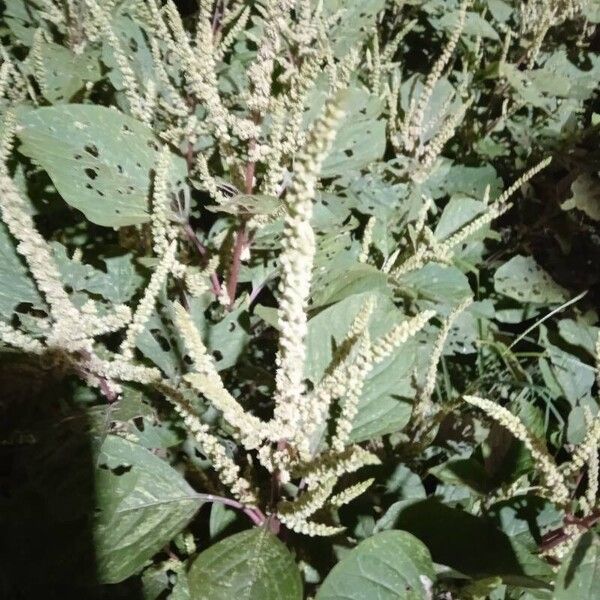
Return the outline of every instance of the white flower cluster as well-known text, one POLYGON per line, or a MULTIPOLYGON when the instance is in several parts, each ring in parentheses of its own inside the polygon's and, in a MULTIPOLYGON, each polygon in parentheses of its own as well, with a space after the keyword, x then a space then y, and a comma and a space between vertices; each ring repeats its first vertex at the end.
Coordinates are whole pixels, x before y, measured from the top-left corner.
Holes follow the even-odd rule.
MULTIPOLYGON (((469 0, 463 0, 459 8, 457 21, 443 50, 431 69, 418 96, 412 98, 403 119, 398 118, 398 106, 400 94, 399 80, 395 77, 387 93, 387 99, 390 110, 388 124, 394 149, 399 154, 406 154, 412 157, 413 164, 410 169, 410 175, 415 182, 420 183, 426 179, 448 140, 453 136, 457 126, 459 125, 471 103, 472 98, 463 103, 453 112, 447 115, 448 108, 454 99, 454 94, 447 98, 444 106, 434 118, 435 122, 425 123, 425 115, 436 86, 451 58, 455 50, 464 27, 469 0), (435 125, 439 126, 438 131, 428 141, 425 136, 435 125)), ((378 85, 377 79, 374 83, 378 85)))
POLYGON ((5 162, 10 153, 15 122, 11 112, 6 115, 0 147, 0 212, 2 219, 17 242, 16 250, 24 259, 35 283, 47 303, 49 316, 43 323, 44 340, 15 329, 6 323, 0 323, 0 341, 26 352, 49 358, 59 367, 76 372, 91 385, 99 388, 112 397, 120 392, 119 381, 137 381, 146 384, 159 378, 158 371, 133 364, 131 348, 137 335, 150 315, 156 295, 174 257, 175 241, 167 254, 163 264, 159 267, 129 327, 124 344, 125 356, 114 356, 112 360, 101 359, 96 351, 94 337, 121 330, 131 321, 131 311, 127 306, 115 305, 112 310, 100 317, 95 303, 90 300, 78 309, 72 301, 64 286, 50 246, 38 231, 32 218, 27 204, 10 176, 5 162))
POLYGON ((432 350, 424 383, 418 395, 413 411, 412 417, 418 427, 431 417, 432 404, 431 397, 432 397, 437 379, 438 364, 441 358, 446 341, 452 326, 456 319, 463 311, 467 309, 472 302, 472 298, 468 297, 457 305, 444 320, 441 327, 432 350))
POLYGON ((565 477, 545 448, 533 437, 519 418, 504 407, 489 400, 480 397, 466 395, 463 400, 481 409, 491 418, 507 429, 510 433, 523 443, 530 453, 543 478, 545 495, 558 505, 565 505, 569 498, 569 492, 565 477))
MULTIPOLYGON (((552 158, 548 157, 524 173, 492 203, 486 211, 462 227, 445 240, 437 240, 431 229, 422 222, 416 232, 421 234, 422 240, 418 243, 415 251, 398 266, 391 270, 390 275, 393 279, 397 279, 410 272, 422 267, 428 262, 438 262, 444 264, 450 263, 457 248, 461 247, 469 238, 503 214, 511 207, 510 199, 517 190, 551 162, 552 158)), ((483 203, 487 204, 487 196, 490 192, 488 187, 483 203)))
POLYGON ((315 249, 314 234, 310 223, 316 184, 322 163, 327 154, 335 136, 335 129, 343 114, 336 101, 329 101, 323 116, 315 125, 305 151, 296 164, 292 185, 286 197, 288 212, 286 217, 282 252, 280 257, 281 273, 279 288, 280 295, 278 316, 280 333, 277 365, 275 418, 285 440, 295 438, 301 445, 306 445, 306 439, 302 434, 301 411, 304 389, 305 338, 307 331, 306 305, 309 295, 315 249))

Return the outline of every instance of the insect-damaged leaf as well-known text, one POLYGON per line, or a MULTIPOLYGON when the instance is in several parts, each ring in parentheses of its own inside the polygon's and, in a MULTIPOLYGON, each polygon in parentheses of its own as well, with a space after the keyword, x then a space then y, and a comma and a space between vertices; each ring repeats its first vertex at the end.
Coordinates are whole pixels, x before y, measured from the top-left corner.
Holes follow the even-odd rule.
MULTIPOLYGON (((149 127, 115 110, 100 106, 66 104, 20 112, 18 135, 21 141, 20 152, 31 158, 46 170, 60 194, 68 204, 82 211, 89 220, 100 225, 115 227, 142 223, 149 220, 148 200, 151 188, 152 170, 156 164, 160 147, 149 127)), ((170 181, 174 188, 181 187, 185 174, 184 159, 172 156, 170 170, 170 181)))
POLYGON ((99 580, 106 583, 119 582, 137 572, 142 565, 184 528, 199 508, 198 496, 177 471, 145 448, 110 434, 101 447, 96 475, 97 509, 95 523, 96 560, 99 580))

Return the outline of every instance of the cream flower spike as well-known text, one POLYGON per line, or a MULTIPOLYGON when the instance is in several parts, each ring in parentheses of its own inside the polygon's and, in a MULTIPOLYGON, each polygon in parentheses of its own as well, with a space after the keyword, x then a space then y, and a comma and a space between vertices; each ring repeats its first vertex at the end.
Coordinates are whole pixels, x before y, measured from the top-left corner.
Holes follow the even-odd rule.
POLYGON ((316 184, 322 164, 335 137, 337 125, 344 113, 339 107, 340 98, 336 96, 327 102, 323 115, 314 125, 304 151, 296 163, 291 187, 286 197, 288 212, 285 219, 283 250, 280 257, 281 273, 278 317, 280 334, 277 361, 275 419, 284 438, 291 438, 297 435, 301 428, 300 417, 300 408, 303 402, 304 386, 303 381, 306 350, 305 341, 307 330, 306 304, 309 296, 315 250, 314 233, 310 223, 316 184))
POLYGON ((523 442, 525 446, 530 452, 543 477, 546 494, 553 502, 559 505, 565 505, 569 498, 569 493, 564 476, 546 450, 534 439, 520 419, 506 408, 489 400, 480 397, 467 395, 463 397, 466 402, 483 410, 487 415, 509 431, 514 437, 523 442))

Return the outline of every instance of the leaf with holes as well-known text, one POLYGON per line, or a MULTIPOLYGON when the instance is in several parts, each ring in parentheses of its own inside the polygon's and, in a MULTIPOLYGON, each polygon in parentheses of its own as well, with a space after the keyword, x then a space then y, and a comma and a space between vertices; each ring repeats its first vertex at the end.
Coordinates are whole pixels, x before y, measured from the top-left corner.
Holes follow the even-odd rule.
POLYGON ((212 600, 230 600, 234 598, 244 598, 244 600, 301 600, 303 596, 301 576, 292 556, 283 543, 265 529, 255 528, 231 536, 212 546, 200 554, 192 564, 188 574, 188 579, 192 598, 206 598, 212 600))
POLYGON ((325 579, 316 596, 316 600, 362 600, 370 598, 381 600, 425 600, 431 597, 431 589, 436 577, 429 551, 415 536, 403 531, 385 531, 376 534, 362 542, 339 562, 325 579))
POLYGON ((532 257, 517 255, 498 268, 494 276, 494 283, 496 291, 502 294, 520 302, 528 302, 542 304, 549 304, 566 302, 569 298, 567 290, 558 285, 536 262, 532 257))
MULTIPOLYGON (((381 158, 385 150, 386 141, 385 130, 385 120, 377 120, 382 111, 382 104, 381 100, 358 85, 354 85, 344 92, 343 108, 346 112, 346 116, 342 120, 337 129, 337 133, 328 156, 325 160, 321 169, 321 177, 331 177, 342 175, 351 170, 358 170, 381 158)), ((328 94, 328 84, 326 78, 320 78, 307 103, 308 109, 304 116, 305 124, 311 123, 320 113, 328 94)))
POLYGON ((375 24, 377 15, 385 6, 384 0, 363 0, 359 2, 344 0, 324 0, 323 5, 323 12, 330 17, 336 17, 332 28, 328 35, 328 39, 332 41, 335 55, 340 58, 345 56, 355 47, 360 44, 371 32, 375 24))
POLYGON ((115 583, 121 581, 135 573, 158 551, 186 526, 200 506, 196 493, 172 467, 143 447, 110 434, 101 446, 96 473, 96 488, 97 506, 94 526, 98 577, 102 583, 115 583))
POLYGON ((42 40, 39 52, 41 69, 35 71, 43 96, 50 102, 54 104, 68 101, 89 82, 96 82, 101 76, 100 65, 97 57, 89 51, 81 54, 77 54, 62 46, 42 40))
MULTIPOLYGON (((115 227, 142 223, 149 220, 148 201, 151 185, 151 172, 157 161, 159 146, 151 129, 132 118, 114 110, 100 106, 82 105, 59 105, 20 112, 18 135, 21 141, 20 151, 38 163, 47 171, 58 191, 67 203, 83 212, 88 219, 100 225, 115 227)), ((186 171, 183 159, 172 156, 170 171, 171 186, 176 189, 182 185, 186 171)))

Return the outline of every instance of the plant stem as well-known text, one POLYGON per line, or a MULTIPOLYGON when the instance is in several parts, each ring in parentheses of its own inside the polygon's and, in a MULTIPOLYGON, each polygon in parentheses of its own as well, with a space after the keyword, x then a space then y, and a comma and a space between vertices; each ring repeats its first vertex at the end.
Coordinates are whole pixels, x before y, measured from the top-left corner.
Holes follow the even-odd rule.
POLYGON ((232 499, 211 494, 198 494, 197 498, 206 502, 219 503, 240 510, 246 514, 255 525, 260 526, 264 524, 266 520, 266 517, 259 508, 244 505, 238 501, 232 499))

